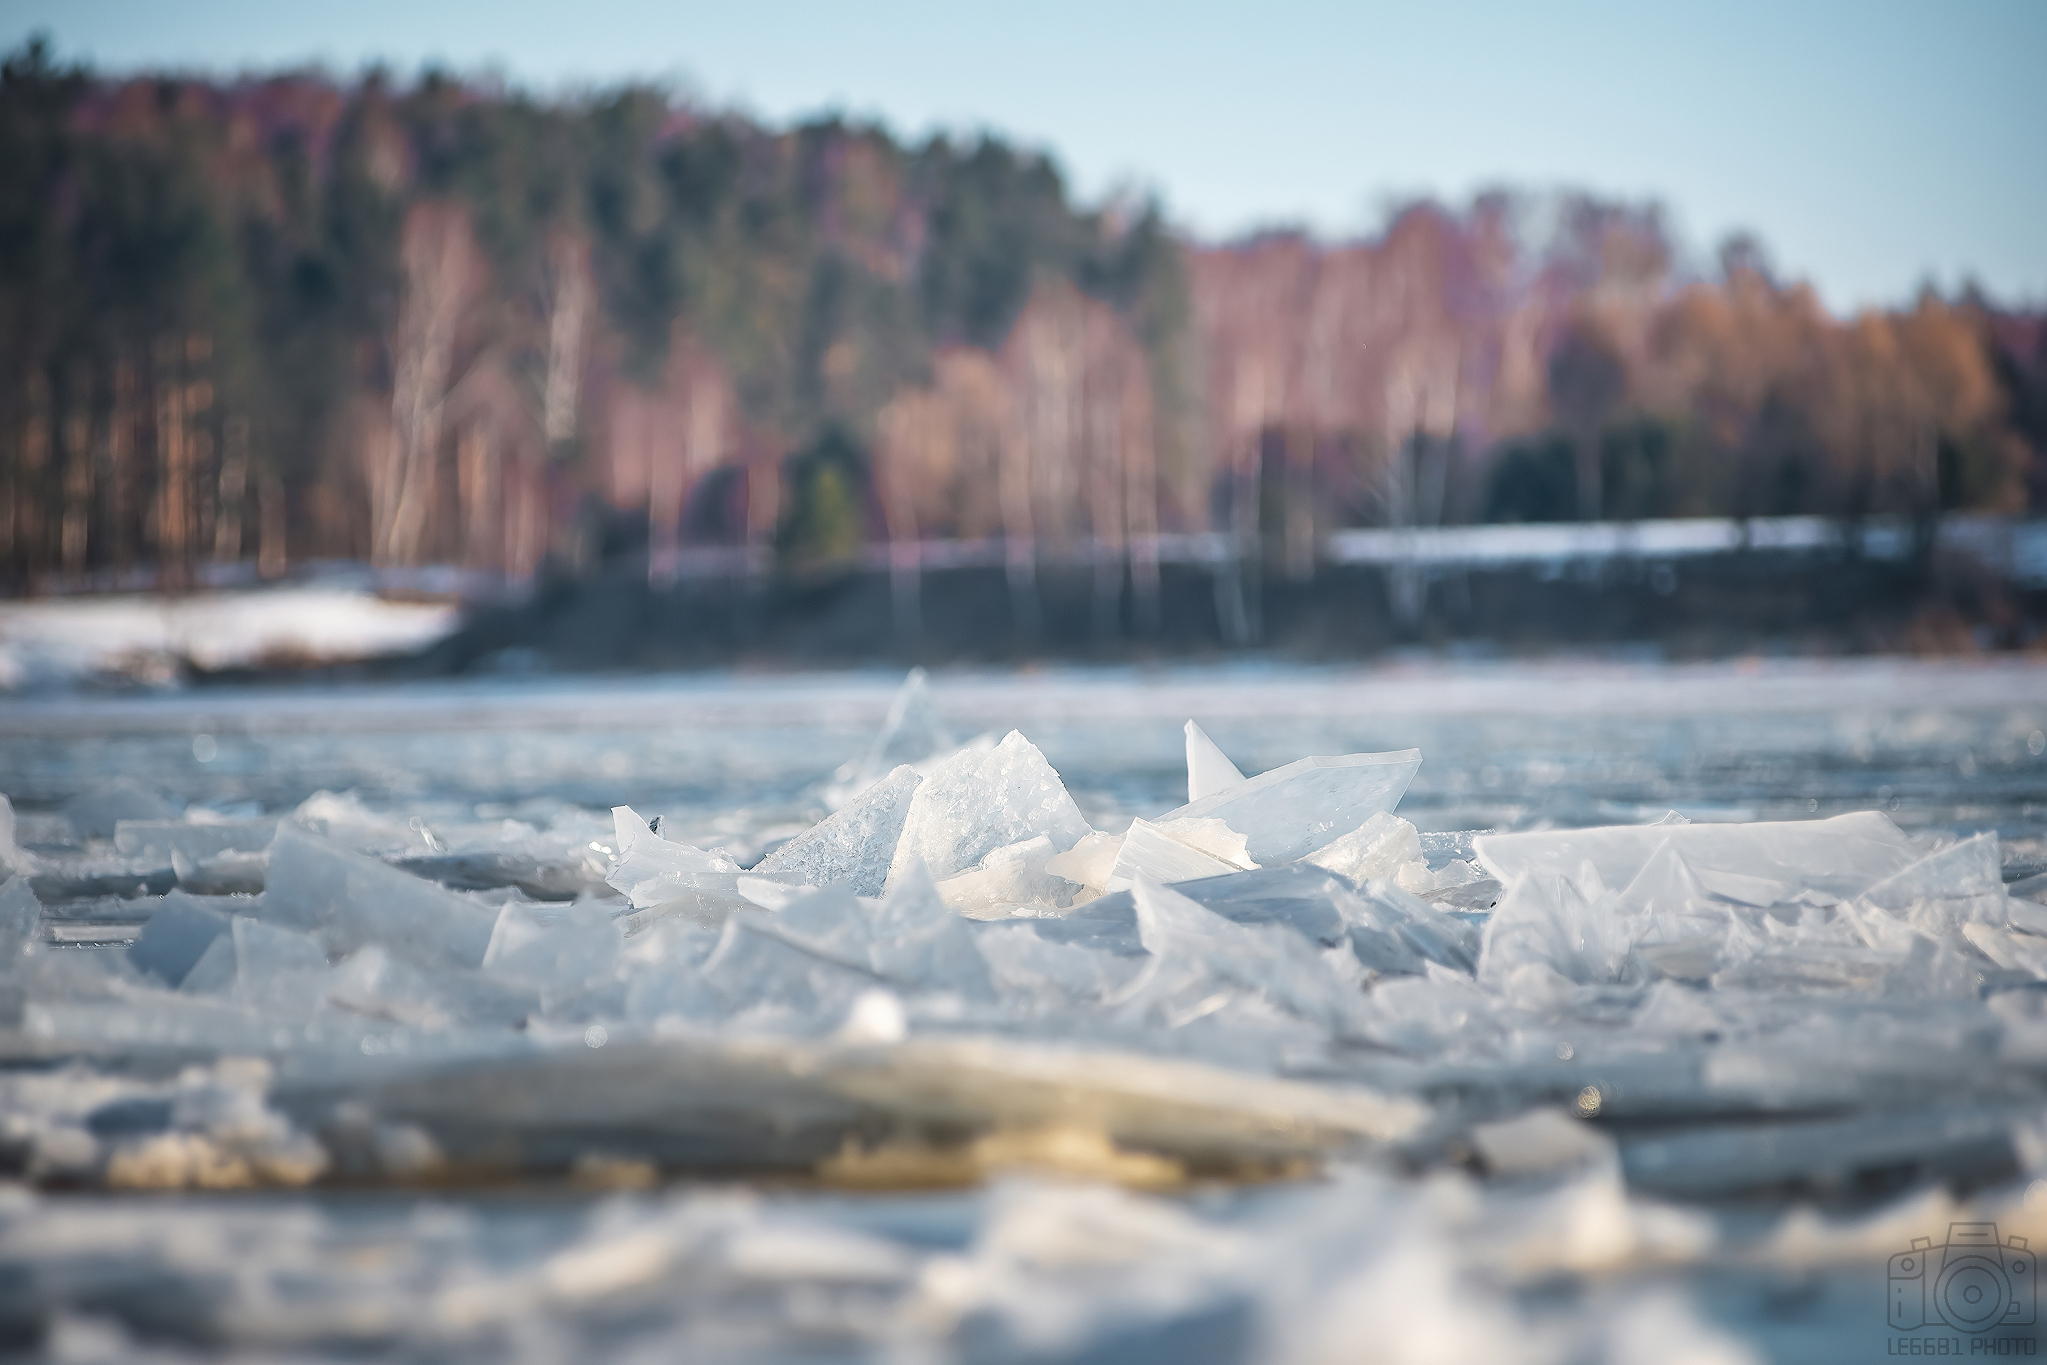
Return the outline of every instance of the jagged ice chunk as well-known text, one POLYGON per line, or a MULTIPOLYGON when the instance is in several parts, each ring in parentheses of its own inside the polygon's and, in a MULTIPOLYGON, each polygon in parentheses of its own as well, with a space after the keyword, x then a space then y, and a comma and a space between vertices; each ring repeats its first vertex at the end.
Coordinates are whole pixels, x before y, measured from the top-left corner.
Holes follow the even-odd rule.
POLYGON ((1189 803, 1197 802, 1244 781, 1244 775, 1193 720, 1189 719, 1185 725, 1185 737, 1189 803))
POLYGON ((908 765, 901 765, 825 820, 769 853, 757 866, 756 871, 790 876, 816 886, 844 880, 857 895, 880 896, 914 796, 923 779, 908 765))
POLYGON ((1019 732, 1011 731, 993 750, 961 752, 932 772, 915 791, 886 882, 892 888, 914 862, 921 861, 934 879, 942 880, 973 867, 994 850, 1044 834, 1058 853, 1070 849, 1091 831, 1057 774, 1038 749, 1019 732))

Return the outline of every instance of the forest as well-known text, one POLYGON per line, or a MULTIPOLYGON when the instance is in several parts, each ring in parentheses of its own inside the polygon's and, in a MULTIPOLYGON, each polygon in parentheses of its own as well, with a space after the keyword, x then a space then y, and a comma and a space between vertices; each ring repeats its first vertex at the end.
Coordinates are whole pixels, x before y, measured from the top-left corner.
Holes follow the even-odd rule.
POLYGON ((31 42, 0 67, 0 591, 184 586, 341 559, 394 571, 434 564, 510 585, 641 554, 655 583, 713 561, 806 579, 877 561, 913 571, 935 541, 994 545, 1014 575, 1043 560, 1084 559, 1155 595, 1161 537, 1220 531, 1254 544, 1292 579, 1314 574, 1319 540, 1338 527, 1795 514, 1932 518, 1955 508, 2025 515, 2047 506, 2047 319, 1967 290, 1840 318, 1746 237, 1690 261, 1656 205, 1498 191, 1460 205, 1413 201, 1355 241, 1278 231, 1223 244, 1193 240, 1156 201, 1077 202, 1050 155, 986 137, 902 141, 883 128, 830 118, 779 129, 638 85, 552 98, 446 74, 96 75, 31 42))

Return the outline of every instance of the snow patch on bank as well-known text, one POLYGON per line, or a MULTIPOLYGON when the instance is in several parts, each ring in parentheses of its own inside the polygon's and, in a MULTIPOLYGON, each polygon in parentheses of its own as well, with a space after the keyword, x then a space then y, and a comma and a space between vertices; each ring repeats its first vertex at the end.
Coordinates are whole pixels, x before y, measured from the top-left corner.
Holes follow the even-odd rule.
POLYGON ((214 670, 287 660, 297 663, 340 663, 420 649, 454 631, 460 610, 452 603, 391 601, 357 589, 308 586, 213 592, 182 597, 144 595, 0 602, 0 690, 25 690, 108 680, 161 684, 174 683, 183 664, 214 670))

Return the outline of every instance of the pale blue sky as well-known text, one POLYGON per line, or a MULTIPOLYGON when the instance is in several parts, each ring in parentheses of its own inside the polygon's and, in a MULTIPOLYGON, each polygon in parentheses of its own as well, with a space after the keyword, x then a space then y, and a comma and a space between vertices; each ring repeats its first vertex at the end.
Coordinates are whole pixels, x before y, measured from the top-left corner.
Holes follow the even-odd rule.
POLYGON ((266 0, 0 0, 0 43, 46 30, 62 53, 114 69, 171 66, 227 71, 317 60, 345 73, 376 57, 408 73, 429 60, 470 72, 490 68, 536 89, 650 76, 779 121, 829 108, 882 120, 901 133, 988 127, 1055 152, 1083 196, 1130 182, 1159 192, 1176 221, 1208 237, 1289 221, 1336 234, 1373 227, 1390 197, 1427 192, 1458 199, 1495 182, 1663 198, 1685 238, 1702 252, 1734 227, 1758 231, 1786 273, 1813 279, 1836 309, 1905 300, 1926 277, 1950 288, 1970 273, 2005 299, 2047 299, 2047 0, 1827 0, 1811 3, 1676 0, 1423 3, 1116 4, 1045 0, 1011 9, 957 3, 671 2, 652 0, 355 0, 319 7, 266 0))

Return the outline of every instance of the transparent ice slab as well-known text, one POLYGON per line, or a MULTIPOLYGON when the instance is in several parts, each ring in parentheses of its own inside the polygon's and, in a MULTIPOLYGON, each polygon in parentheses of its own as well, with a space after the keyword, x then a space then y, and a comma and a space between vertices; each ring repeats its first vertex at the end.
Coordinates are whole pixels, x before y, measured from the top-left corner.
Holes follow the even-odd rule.
POLYGON ((1487 872, 1504 884, 1537 870, 1575 878, 1589 864, 1604 887, 1626 887, 1659 848, 1669 845, 1700 878, 1723 878, 1722 886, 1732 894, 1787 898, 1803 889, 1845 899, 1859 894, 1918 860, 1922 852, 1881 812, 1863 811, 1822 820, 1733 824, 1660 824, 1561 831, 1481 835, 1473 841, 1474 855, 1487 872))
POLYGON ((1393 811, 1422 763, 1420 750, 1302 758, 1168 812, 1161 820, 1184 818, 1219 818, 1247 838, 1249 856, 1262 866, 1301 857, 1362 823, 1373 814, 1393 811))
POLYGON ((494 911, 369 856, 342 847, 287 822, 280 825, 271 851, 261 913, 265 919, 316 936, 332 954, 348 953, 374 941, 405 957, 433 966, 472 967, 481 964, 497 920, 494 911))

